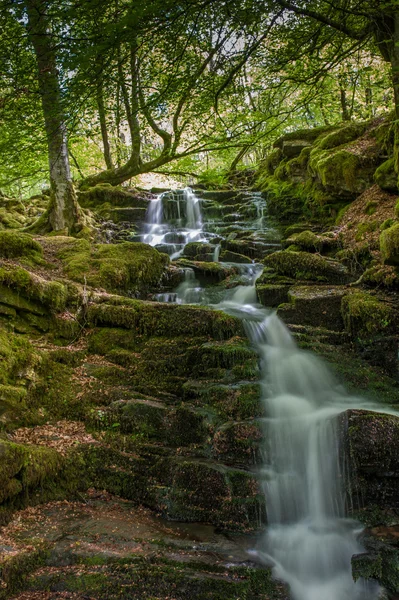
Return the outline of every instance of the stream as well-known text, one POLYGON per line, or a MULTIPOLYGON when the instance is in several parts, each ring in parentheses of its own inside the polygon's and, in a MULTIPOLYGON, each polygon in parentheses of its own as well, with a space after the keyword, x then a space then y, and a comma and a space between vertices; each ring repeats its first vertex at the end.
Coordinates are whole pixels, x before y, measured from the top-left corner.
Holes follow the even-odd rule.
MULTIPOLYGON (((260 478, 266 500, 267 527, 258 544, 249 554, 272 568, 274 576, 288 584, 293 600, 374 600, 381 596, 382 590, 377 584, 360 579, 355 584, 351 572, 351 556, 365 551, 358 540, 362 529, 360 524, 345 517, 345 503, 341 467, 337 415, 350 408, 374 408, 362 399, 349 396, 322 361, 311 353, 300 350, 287 328, 274 312, 257 303, 255 280, 262 273, 263 265, 253 264, 235 264, 245 283, 229 290, 220 290, 216 295, 200 285, 191 269, 185 270, 185 280, 172 294, 158 294, 156 299, 162 301, 208 305, 239 317, 252 344, 257 350, 261 363, 262 396, 264 405, 264 444, 260 478)), ((151 203, 143 241, 167 251, 172 258, 182 256, 187 241, 201 241, 208 243, 218 239, 215 233, 204 231, 201 204, 191 190, 164 193, 151 203)), ((267 217, 262 206, 262 226, 267 227, 267 217)), ((254 195, 254 202, 259 202, 259 197, 254 195)))

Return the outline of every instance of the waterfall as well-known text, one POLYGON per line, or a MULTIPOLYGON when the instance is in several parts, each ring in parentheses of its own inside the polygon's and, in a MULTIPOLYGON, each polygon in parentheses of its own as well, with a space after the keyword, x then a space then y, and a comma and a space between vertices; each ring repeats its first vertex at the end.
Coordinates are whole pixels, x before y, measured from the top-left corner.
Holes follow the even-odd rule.
POLYGON ((274 313, 265 317, 263 321, 246 321, 247 333, 262 357, 265 407, 264 446, 265 463, 262 473, 262 482, 267 505, 268 526, 259 548, 259 555, 268 564, 273 566, 274 575, 288 583, 293 600, 372 600, 378 598, 380 589, 378 585, 360 580, 354 584, 351 573, 351 555, 364 551, 356 538, 361 529, 359 524, 345 518, 345 506, 341 472, 336 417, 342 411, 359 405, 359 399, 348 397, 338 385, 328 368, 317 357, 298 349, 287 328, 274 313))
POLYGON ((172 259, 178 258, 182 253, 186 244, 192 241, 204 241, 202 233, 202 217, 200 200, 189 187, 182 190, 168 191, 158 195, 155 199, 151 200, 146 214, 145 231, 141 238, 143 242, 156 247, 161 251, 170 255, 172 259))
MULTIPOLYGON (((343 477, 340 466, 339 432, 337 431, 338 415, 349 408, 381 409, 372 404, 346 394, 325 364, 315 356, 298 348, 288 329, 275 313, 257 304, 255 280, 262 273, 263 265, 236 264, 236 268, 246 285, 239 285, 233 289, 222 289, 223 301, 211 305, 209 291, 200 288, 191 269, 185 270, 185 279, 167 300, 182 303, 205 303, 241 318, 250 341, 257 350, 261 359, 264 412, 264 461, 260 476, 265 498, 268 524, 255 553, 266 564, 272 567, 274 576, 288 583, 292 600, 377 600, 383 591, 376 583, 359 579, 355 584, 351 572, 351 556, 365 551, 358 540, 362 525, 345 517, 343 477)), ((186 205, 178 197, 161 195, 149 206, 146 233, 142 239, 153 245, 165 244, 168 234, 182 235, 185 244, 192 239, 201 239, 202 221, 199 204, 190 190, 185 190, 186 205)), ((263 205, 259 202, 257 206, 257 222, 263 229, 265 219, 263 205)), ((175 243, 173 250, 178 256, 184 246, 175 243)), ((214 249, 213 259, 218 259, 219 246, 214 249)))

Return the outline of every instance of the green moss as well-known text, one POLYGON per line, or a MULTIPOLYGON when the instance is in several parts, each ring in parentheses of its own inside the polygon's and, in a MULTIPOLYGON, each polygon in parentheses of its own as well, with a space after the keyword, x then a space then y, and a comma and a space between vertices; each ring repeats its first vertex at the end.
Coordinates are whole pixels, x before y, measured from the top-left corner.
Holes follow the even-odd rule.
POLYGON ((8 385, 10 384, 15 385, 16 382, 23 383, 21 373, 29 371, 35 366, 40 363, 40 355, 31 345, 24 336, 16 335, 4 330, 0 326, 0 384, 8 385))
POLYGON ((318 255, 310 254, 306 252, 292 252, 285 250, 273 253, 264 259, 264 264, 274 270, 280 275, 291 277, 298 279, 306 279, 318 281, 327 281, 333 283, 342 283, 347 281, 348 276, 344 267, 337 262, 329 261, 318 255))
POLYGON ((383 189, 389 192, 397 192, 398 188, 397 175, 395 171, 394 162, 394 158, 389 158, 377 168, 374 175, 374 179, 377 184, 383 189))
POLYGON ((279 181, 277 177, 264 177, 261 175, 257 183, 259 189, 267 194, 268 202, 268 210, 271 216, 277 217, 280 222, 297 222, 299 217, 303 217, 304 207, 307 197, 306 192, 301 184, 295 184, 284 181, 279 181))
POLYGON ((10 596, 25 588, 29 575, 43 564, 48 557, 49 552, 48 548, 45 544, 36 542, 28 549, 24 552, 7 554, 6 552, 0 562, 0 600, 4 600, 10 596))
POLYGON ((348 192, 357 193, 364 191, 365 187, 364 179, 361 177, 362 167, 360 157, 344 149, 331 151, 318 148, 314 148, 311 154, 309 164, 309 169, 312 175, 318 178, 321 183, 327 190, 331 189, 339 191, 343 189, 348 192))
POLYGON ((358 224, 355 239, 358 242, 362 241, 367 235, 368 233, 372 233, 378 229, 379 225, 378 221, 366 221, 358 224))
POLYGON ((399 265, 399 222, 391 227, 383 231, 380 236, 380 248, 382 255, 384 263, 390 265, 399 265))
POLYGON ((366 205, 364 213, 370 216, 373 215, 376 211, 378 205, 377 203, 373 201, 369 201, 366 205))
POLYGON ((363 274, 361 280, 363 284, 369 285, 374 287, 381 286, 390 289, 399 289, 399 274, 398 269, 391 266, 384 265, 378 264, 367 269, 363 274))
POLYGON ((21 267, 17 267, 12 265, 5 265, 0 267, 0 284, 7 287, 16 292, 29 299, 40 303, 52 311, 57 312, 61 311, 65 308, 68 298, 68 288, 63 284, 57 281, 48 281, 37 275, 29 272, 21 267))
POLYGON ((383 231, 390 228, 391 227, 395 224, 395 219, 389 218, 388 217, 380 226, 380 230, 383 231))
POLYGON ((348 143, 353 141, 364 133, 367 125, 366 123, 356 123, 354 122, 340 128, 320 137, 316 142, 316 144, 320 149, 325 150, 331 149, 348 143))
POLYGON ((160 253, 149 245, 138 243, 125 242, 120 244, 103 244, 91 245, 85 240, 71 240, 60 237, 61 238, 53 238, 59 249, 57 255, 63 262, 66 274, 72 279, 81 283, 87 282, 91 286, 105 289, 110 292, 116 291, 124 293, 137 293, 149 287, 157 285, 164 274, 169 261, 168 256, 160 253))
POLYGON ((239 320, 224 313, 194 306, 183 306, 159 303, 152 303, 130 300, 126 306, 110 304, 108 299, 107 304, 95 304, 90 306, 88 310, 88 318, 90 323, 111 327, 122 327, 135 330, 136 334, 148 336, 153 335, 170 337, 171 335, 178 336, 197 332, 197 335, 211 335, 218 339, 227 339, 241 331, 241 324, 239 320))
POLYGON ((346 295, 342 300, 342 315, 347 331, 354 336, 358 336, 362 338, 367 338, 372 335, 381 334, 387 334, 395 328, 397 320, 395 312, 390 305, 383 302, 371 294, 364 292, 357 292, 346 295))
POLYGON ((0 257, 7 258, 15 258, 19 257, 34 258, 40 258, 43 253, 41 245, 33 239, 30 235, 23 233, 12 231, 0 231, 0 257))
POLYGON ((282 148, 284 142, 294 140, 302 140, 310 142, 314 142, 319 138, 324 136, 336 130, 338 126, 322 126, 318 127, 298 130, 285 134, 276 141, 274 145, 275 147, 282 148))

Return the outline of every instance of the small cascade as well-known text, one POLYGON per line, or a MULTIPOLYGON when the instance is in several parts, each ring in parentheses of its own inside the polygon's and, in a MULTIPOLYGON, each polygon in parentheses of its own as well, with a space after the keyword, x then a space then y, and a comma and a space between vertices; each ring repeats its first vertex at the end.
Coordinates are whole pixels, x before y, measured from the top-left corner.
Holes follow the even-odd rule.
POLYGON ((173 190, 162 193, 150 202, 146 216, 145 231, 142 237, 142 241, 168 254, 173 259, 178 258, 182 253, 186 244, 193 241, 206 241, 202 233, 202 217, 200 200, 189 187, 182 190, 173 190))
POLYGON ((176 292, 176 303, 181 304, 200 304, 205 302, 205 298, 204 289, 200 285, 195 276, 194 269, 188 268, 184 270, 184 279, 182 283, 177 287, 176 292))
POLYGON ((221 248, 221 244, 220 243, 215 245, 213 255, 213 262, 219 262, 220 252, 221 248))

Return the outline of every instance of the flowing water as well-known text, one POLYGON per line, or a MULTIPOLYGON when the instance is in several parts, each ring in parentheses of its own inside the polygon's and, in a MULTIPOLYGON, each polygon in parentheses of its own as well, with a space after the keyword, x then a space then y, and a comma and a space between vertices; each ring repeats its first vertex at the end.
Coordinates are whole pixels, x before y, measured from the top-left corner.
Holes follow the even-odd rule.
POLYGON ((202 226, 202 217, 200 205, 200 201, 190 188, 165 192, 151 201, 146 218, 145 232, 142 237, 143 242, 156 247, 161 251, 170 255, 173 260, 181 255, 185 245, 193 241, 206 241, 203 235, 202 226))
MULTIPOLYGON (((275 313, 257 304, 255 281, 262 271, 262 265, 238 265, 247 277, 247 284, 223 292, 224 297, 213 307, 224 310, 241 318, 248 336, 261 357, 263 398, 265 412, 264 427, 264 462, 261 472, 261 483, 265 494, 268 525, 259 545, 253 552, 266 564, 272 566, 274 576, 288 583, 293 600, 376 600, 381 594, 381 588, 377 584, 363 580, 353 581, 351 573, 351 556, 364 551, 358 540, 361 528, 359 524, 345 517, 343 478, 340 467, 340 455, 337 415, 350 408, 376 408, 357 398, 348 396, 323 362, 313 355, 298 348, 289 331, 275 313)), ((207 303, 207 294, 190 273, 176 291, 173 301, 183 303, 207 303)), ((258 209, 258 220, 264 220, 263 208, 258 209)))

